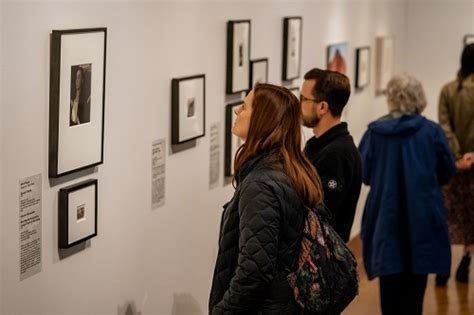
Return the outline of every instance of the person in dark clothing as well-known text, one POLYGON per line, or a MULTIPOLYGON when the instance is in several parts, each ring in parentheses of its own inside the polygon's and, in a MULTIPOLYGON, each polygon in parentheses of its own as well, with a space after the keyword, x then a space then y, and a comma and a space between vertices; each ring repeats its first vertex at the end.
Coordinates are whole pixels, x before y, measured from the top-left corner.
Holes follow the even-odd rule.
POLYGON ((389 82, 386 91, 389 114, 370 124, 359 145, 363 163, 363 182, 371 187, 363 213, 361 234, 365 269, 370 280, 379 277, 382 315, 400 314, 421 315, 428 273, 448 274, 450 269, 451 251, 447 220, 440 186, 446 184, 455 172, 455 161, 444 132, 439 125, 423 117, 421 113, 426 106, 426 99, 420 82, 407 74, 393 77, 389 82))
POLYGON ((219 237, 219 247, 209 300, 209 314, 248 314, 300 314, 292 291, 286 276, 298 268, 298 259, 305 219, 308 209, 322 203, 323 194, 320 181, 314 169, 301 150, 301 109, 297 98, 287 89, 267 84, 257 84, 245 99, 244 104, 235 111, 237 118, 232 130, 233 134, 245 141, 238 150, 235 157, 234 172, 234 183, 236 188, 233 198, 224 206, 219 237))
POLYGON ((313 128, 314 136, 307 141, 305 151, 308 157, 316 169, 322 181, 324 192, 324 203, 332 216, 331 223, 335 230, 346 243, 349 239, 361 188, 362 178, 361 161, 359 153, 349 132, 347 123, 341 121, 341 115, 350 95, 350 86, 349 79, 341 73, 315 68, 306 73, 300 96, 303 118, 303 123, 305 127, 313 128))

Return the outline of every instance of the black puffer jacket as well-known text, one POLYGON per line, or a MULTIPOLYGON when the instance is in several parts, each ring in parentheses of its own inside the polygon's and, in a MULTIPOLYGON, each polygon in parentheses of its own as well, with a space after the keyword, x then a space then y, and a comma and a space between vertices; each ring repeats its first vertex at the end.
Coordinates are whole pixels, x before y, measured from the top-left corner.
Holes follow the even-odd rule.
POLYGON ((219 241, 219 248, 209 301, 209 313, 213 315, 220 314, 298 314, 298 310, 293 296, 293 292, 286 279, 287 274, 296 269, 306 210, 296 192, 290 184, 289 178, 277 168, 282 168, 282 162, 270 163, 278 160, 273 154, 264 154, 254 158, 244 164, 237 177, 237 188, 231 201, 225 205, 222 217, 219 241))

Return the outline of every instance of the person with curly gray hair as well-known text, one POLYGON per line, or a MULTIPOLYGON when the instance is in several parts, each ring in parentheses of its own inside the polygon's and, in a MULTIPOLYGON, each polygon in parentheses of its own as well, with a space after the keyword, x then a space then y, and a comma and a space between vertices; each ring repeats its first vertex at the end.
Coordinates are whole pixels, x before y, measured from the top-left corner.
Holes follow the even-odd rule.
POLYGON ((426 100, 421 83, 412 76, 405 74, 393 77, 387 85, 386 94, 389 113, 385 116, 370 124, 359 145, 363 168, 363 182, 371 187, 364 209, 361 232, 364 264, 369 279, 379 278, 382 314, 422 314, 424 294, 426 289, 427 275, 431 273, 440 274, 450 273, 451 249, 441 187, 455 174, 455 162, 444 133, 440 126, 420 115, 426 106, 426 100))

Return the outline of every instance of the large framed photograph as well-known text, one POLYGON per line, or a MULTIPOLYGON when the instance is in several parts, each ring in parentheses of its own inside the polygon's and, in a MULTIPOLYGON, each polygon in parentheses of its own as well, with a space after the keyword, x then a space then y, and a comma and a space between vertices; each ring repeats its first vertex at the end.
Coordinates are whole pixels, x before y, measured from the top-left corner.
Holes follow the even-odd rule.
POLYGON ((172 144, 180 144, 205 136, 205 75, 201 74, 188 77, 172 79, 172 144))
POLYGON ((463 42, 465 46, 471 44, 473 44, 474 42, 474 34, 466 34, 463 39, 463 42))
POLYGON ((358 90, 365 87, 370 83, 370 47, 361 47, 356 49, 356 61, 355 82, 355 86, 358 90))
POLYGON ((261 59, 251 60, 250 73, 250 80, 251 84, 250 89, 251 89, 258 83, 267 83, 268 81, 268 58, 263 58, 261 59))
POLYGON ((225 159, 224 163, 225 169, 225 176, 230 177, 234 175, 234 163, 236 152, 243 142, 240 138, 232 134, 232 129, 234 125, 236 120, 236 116, 235 112, 236 108, 243 105, 243 102, 237 102, 226 105, 225 132, 225 159))
POLYGON ((83 182, 60 189, 58 201, 58 244, 59 248, 69 248, 85 241, 93 237, 97 236, 98 193, 98 182, 95 178, 83 182))
POLYGON ((390 36, 386 36, 382 37, 377 37, 376 40, 376 74, 375 72, 376 92, 378 94, 382 94, 385 90, 386 86, 393 75, 394 49, 394 38, 390 36))
POLYGON ((302 31, 302 17, 286 17, 283 21, 283 55, 282 76, 282 80, 286 81, 295 79, 300 77, 301 59, 302 31))
POLYGON ((250 47, 251 25, 250 20, 240 20, 236 21, 228 21, 227 26, 227 62, 226 93, 231 94, 246 91, 249 89, 250 85, 249 75, 250 69, 250 47))
POLYGON ((96 28, 92 29, 60 30, 53 30, 51 38, 50 69, 49 158, 49 177, 56 178, 80 170, 98 165, 103 163, 105 87, 106 63, 106 42, 107 32, 106 28, 96 28))
POLYGON ((341 43, 328 45, 327 50, 327 59, 326 61, 328 70, 335 71, 347 75, 348 46, 349 45, 345 42, 341 43))

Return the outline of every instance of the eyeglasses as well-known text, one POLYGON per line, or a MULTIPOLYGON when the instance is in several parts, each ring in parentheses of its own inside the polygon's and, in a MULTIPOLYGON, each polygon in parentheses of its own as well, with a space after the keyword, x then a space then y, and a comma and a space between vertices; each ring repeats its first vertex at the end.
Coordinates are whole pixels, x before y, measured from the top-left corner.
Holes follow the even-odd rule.
POLYGON ((307 98, 301 94, 300 95, 300 101, 301 103, 307 101, 315 102, 315 103, 319 101, 315 99, 313 99, 307 98))

